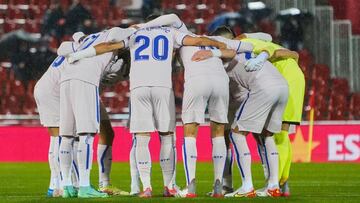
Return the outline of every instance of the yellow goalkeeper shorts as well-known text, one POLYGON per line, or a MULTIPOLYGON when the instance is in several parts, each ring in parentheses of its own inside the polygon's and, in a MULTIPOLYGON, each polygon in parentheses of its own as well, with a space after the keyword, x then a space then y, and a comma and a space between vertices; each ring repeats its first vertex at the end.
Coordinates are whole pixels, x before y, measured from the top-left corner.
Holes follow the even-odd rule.
POLYGON ((300 124, 302 117, 303 106, 305 89, 305 80, 304 75, 297 62, 293 59, 286 59, 273 62, 273 64, 287 81, 288 82, 289 92, 288 102, 283 115, 283 122, 294 124, 300 124))

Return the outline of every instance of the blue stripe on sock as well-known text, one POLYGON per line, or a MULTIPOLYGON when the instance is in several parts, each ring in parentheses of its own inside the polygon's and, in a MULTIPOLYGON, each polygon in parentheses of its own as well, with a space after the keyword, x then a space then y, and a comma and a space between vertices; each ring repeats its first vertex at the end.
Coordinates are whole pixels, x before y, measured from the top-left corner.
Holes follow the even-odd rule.
POLYGON ((79 179, 79 173, 78 168, 74 160, 73 159, 73 164, 75 171, 76 174, 78 179, 79 179))
POLYGON ((231 155, 230 160, 229 173, 231 176, 232 172, 233 158, 233 153, 230 147, 231 155))
POLYGON ((257 146, 257 148, 258 152, 261 159, 261 163, 264 164, 264 162, 263 158, 261 154, 260 147, 259 143, 257 146))
POLYGON ((189 177, 188 167, 187 162, 186 147, 185 145, 186 145, 185 141, 186 142, 184 138, 183 150, 184 154, 184 159, 185 167, 186 175, 187 185, 190 184, 189 177))
POLYGON ((98 87, 95 87, 96 93, 96 119, 98 124, 100 121, 100 115, 99 100, 99 94, 98 87))
POLYGON ((104 173, 105 169, 104 164, 104 159, 107 151, 109 147, 110 146, 106 146, 106 147, 100 159, 101 168, 101 172, 104 173))
POLYGON ((87 148, 86 161, 86 169, 89 169, 90 155, 90 146, 91 145, 87 144, 87 148))
POLYGON ((269 172, 268 177, 270 177, 270 170, 269 163, 267 155, 267 151, 264 143, 263 147, 264 145, 265 158, 268 170, 268 174, 269 172))
POLYGON ((232 142, 236 153, 236 157, 239 169, 240 169, 241 174, 243 178, 245 178, 244 173, 241 166, 240 160, 240 156, 237 148, 235 142, 234 142, 232 133, 230 133, 230 137, 231 141, 232 142))

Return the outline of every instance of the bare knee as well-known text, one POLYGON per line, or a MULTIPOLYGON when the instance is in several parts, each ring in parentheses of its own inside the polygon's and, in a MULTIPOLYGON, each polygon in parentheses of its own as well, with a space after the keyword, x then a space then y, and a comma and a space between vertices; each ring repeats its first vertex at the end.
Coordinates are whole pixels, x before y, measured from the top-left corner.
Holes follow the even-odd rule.
POLYGON ((211 135, 213 138, 216 137, 223 137, 224 135, 225 126, 224 124, 211 121, 210 123, 211 129, 211 135))
POLYGON ((197 137, 198 129, 199 124, 197 123, 188 123, 184 125, 184 136, 187 137, 197 137))

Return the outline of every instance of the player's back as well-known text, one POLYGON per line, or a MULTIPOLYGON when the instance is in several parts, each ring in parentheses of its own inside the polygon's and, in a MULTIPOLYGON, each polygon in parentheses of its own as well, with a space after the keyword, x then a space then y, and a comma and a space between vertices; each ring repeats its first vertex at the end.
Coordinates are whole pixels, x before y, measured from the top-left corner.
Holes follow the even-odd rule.
MULTIPOLYGON (((107 53, 96 56, 89 58, 85 58, 78 61, 73 64, 70 64, 66 61, 63 68, 61 70, 61 82, 72 79, 81 80, 95 85, 99 85, 100 77, 106 66, 110 61, 112 59, 113 53, 107 53)), ((74 52, 76 51, 83 50, 91 46, 94 46, 103 42, 107 42, 107 38, 109 34, 110 30, 106 30, 104 31, 88 35, 74 52)))
POLYGON ((224 69, 222 60, 220 58, 216 57, 212 57, 208 59, 202 61, 196 62, 192 60, 192 56, 198 51, 203 50, 208 50, 215 49, 217 48, 209 47, 201 47, 189 46, 185 46, 180 49, 180 53, 181 59, 185 69, 185 80, 190 78, 193 77, 199 76, 214 75, 222 77, 227 77, 227 75, 224 69))
POLYGON ((155 86, 172 88, 172 83, 171 79, 172 67, 173 49, 180 47, 184 35, 174 29, 166 27, 155 27, 142 29, 131 36, 129 40, 126 44, 130 47, 131 57, 130 82, 130 89, 132 89, 143 86, 155 86))
POLYGON ((266 86, 276 85, 280 85, 287 84, 285 80, 279 72, 270 62, 266 61, 263 66, 262 70, 251 72, 247 72, 244 67, 247 60, 251 59, 253 56, 251 52, 244 52, 246 53, 238 54, 234 59, 227 68, 227 72, 231 80, 234 81, 250 91, 257 88, 266 88, 266 86))

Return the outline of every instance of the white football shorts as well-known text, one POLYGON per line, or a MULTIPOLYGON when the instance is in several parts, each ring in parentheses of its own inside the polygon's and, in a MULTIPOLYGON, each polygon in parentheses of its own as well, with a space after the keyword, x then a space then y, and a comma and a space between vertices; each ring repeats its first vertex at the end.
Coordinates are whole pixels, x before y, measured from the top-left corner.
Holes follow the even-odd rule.
POLYGON ((184 85, 184 94, 182 106, 182 120, 184 124, 191 123, 199 123, 197 124, 205 123, 205 113, 207 107, 208 109, 210 120, 219 123, 228 123, 228 119, 227 117, 228 113, 229 97, 229 81, 228 77, 216 76, 199 76, 197 77, 192 77, 187 80, 184 85))
POLYGON ((60 101, 59 86, 57 85, 53 86, 55 87, 48 86, 53 83, 45 84, 38 83, 43 80, 38 80, 40 81, 35 85, 34 92, 34 97, 37 105, 38 113, 39 111, 40 123, 45 127, 59 127, 60 117, 60 101))
POLYGON ((173 91, 172 89, 165 87, 156 87, 138 87, 130 91, 130 133, 151 132, 155 131, 164 132, 173 132, 175 128, 176 123, 175 112, 175 101, 173 91))
POLYGON ((83 81, 77 80, 69 80, 61 83, 60 88, 60 135, 73 135, 73 133, 76 129, 77 134, 84 133, 95 133, 99 132, 100 116, 100 109, 99 88, 95 85, 83 81))
POLYGON ((232 125, 232 129, 238 127, 240 131, 251 132, 259 134, 265 129, 270 132, 277 133, 281 131, 282 117, 285 107, 287 103, 288 95, 288 85, 277 85, 268 87, 258 90, 249 92, 247 97, 240 105, 235 116, 234 121, 232 125))

